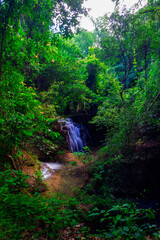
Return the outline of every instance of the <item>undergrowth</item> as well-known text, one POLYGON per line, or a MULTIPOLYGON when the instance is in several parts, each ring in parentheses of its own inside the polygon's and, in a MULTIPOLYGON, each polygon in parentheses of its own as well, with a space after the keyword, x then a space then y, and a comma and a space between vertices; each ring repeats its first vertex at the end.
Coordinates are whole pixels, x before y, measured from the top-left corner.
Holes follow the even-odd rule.
POLYGON ((23 239, 41 239, 41 237, 48 239, 52 239, 55 237, 59 240, 59 231, 69 226, 75 226, 78 220, 78 214, 76 208, 77 202, 72 199, 66 199, 62 196, 55 196, 51 198, 47 197, 42 197, 38 192, 33 195, 29 194, 27 190, 29 186, 26 182, 27 176, 22 173, 22 171, 16 171, 9 169, 2 172, 0 172, 0 214, 1 218, 0 225, 0 239, 6 240, 10 239, 14 240, 23 239))
POLYGON ((89 173, 92 174, 92 179, 83 190, 76 189, 75 193, 76 193, 75 197, 67 197, 63 195, 55 195, 51 197, 43 196, 37 192, 30 194, 28 190, 29 186, 26 180, 30 176, 24 175, 22 171, 16 171, 12 169, 8 169, 0 172, 0 214, 1 218, 0 225, 0 239, 4 240, 13 239, 11 240, 32 239, 45 239, 56 240, 61 239, 61 234, 68 229, 74 232, 75 227, 79 225, 78 233, 75 239, 81 236, 82 239, 94 239, 96 236, 99 239, 146 239, 145 237, 149 235, 157 238, 160 237, 156 225, 152 224, 151 220, 155 218, 155 212, 150 209, 138 209, 134 203, 129 201, 115 198, 109 186, 105 185, 104 179, 106 162, 101 161, 101 164, 99 163, 92 166, 89 173))
POLYGON ((90 175, 90 181, 83 190, 77 190, 77 200, 82 204, 84 213, 83 220, 88 228, 89 229, 88 234, 99 237, 101 239, 146 239, 146 236, 151 236, 154 238, 159 239, 160 237, 158 230, 158 228, 154 223, 155 216, 156 212, 151 209, 142 209, 138 208, 136 204, 128 199, 123 199, 115 197, 114 192, 111 185, 112 180, 118 176, 114 176, 115 169, 113 169, 116 165, 124 162, 123 156, 121 155, 115 157, 106 157, 100 158, 100 160, 94 161, 88 170, 90 175), (88 206, 87 208, 84 206, 88 206))

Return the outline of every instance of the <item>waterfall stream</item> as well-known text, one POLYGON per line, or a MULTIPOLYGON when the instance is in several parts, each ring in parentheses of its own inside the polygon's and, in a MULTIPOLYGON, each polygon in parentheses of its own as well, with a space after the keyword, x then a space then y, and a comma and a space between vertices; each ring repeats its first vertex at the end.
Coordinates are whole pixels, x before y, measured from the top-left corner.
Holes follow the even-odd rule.
POLYGON ((62 131, 66 133, 67 143, 68 141, 69 149, 73 152, 82 152, 84 147, 86 146, 86 140, 88 135, 89 137, 89 134, 86 128, 83 124, 74 123, 72 119, 68 118, 66 119, 60 119, 59 121, 61 128, 62 131))
POLYGON ((55 174, 55 170, 56 170, 60 169, 63 165, 59 163, 53 162, 43 162, 41 168, 42 179, 45 180, 49 178, 54 172, 55 174))
MULTIPOLYGON (((83 147, 85 147, 87 143, 87 139, 91 138, 90 137, 89 133, 85 126, 82 124, 80 124, 73 122, 73 120, 69 118, 65 119, 59 119, 58 123, 59 122, 60 123, 61 131, 65 132, 65 133, 67 140, 68 145, 71 152, 81 152, 83 151, 83 147)), ((55 173, 56 170, 61 168, 63 165, 63 164, 56 162, 42 162, 41 171, 43 181, 44 180, 48 179, 51 175, 55 173)))

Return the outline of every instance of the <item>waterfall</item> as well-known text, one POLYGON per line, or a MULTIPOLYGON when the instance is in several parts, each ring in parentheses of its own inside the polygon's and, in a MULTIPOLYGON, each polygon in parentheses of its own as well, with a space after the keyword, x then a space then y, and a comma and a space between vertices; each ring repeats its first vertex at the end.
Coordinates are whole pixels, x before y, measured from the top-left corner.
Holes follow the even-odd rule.
POLYGON ((72 119, 68 118, 66 119, 60 119, 59 121, 61 128, 61 130, 65 132, 66 134, 67 140, 69 147, 69 149, 73 152, 81 152, 83 151, 83 147, 87 145, 86 144, 87 135, 89 135, 88 132, 83 124, 74 123, 72 119))

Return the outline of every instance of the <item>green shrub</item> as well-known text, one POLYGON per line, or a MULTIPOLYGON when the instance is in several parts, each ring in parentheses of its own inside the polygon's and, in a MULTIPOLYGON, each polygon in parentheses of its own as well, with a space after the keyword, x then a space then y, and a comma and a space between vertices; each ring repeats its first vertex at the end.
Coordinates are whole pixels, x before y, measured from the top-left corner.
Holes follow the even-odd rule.
POLYGON ((0 225, 0 238, 5 240, 11 239, 15 240, 22 239, 27 233, 30 237, 30 239, 36 239, 40 237, 46 237, 46 236, 58 238, 59 230, 63 229, 68 226, 72 226, 76 224, 78 217, 78 213, 76 209, 77 202, 73 199, 65 200, 65 198, 55 196, 50 198, 43 197, 37 193, 32 196, 27 193, 28 184, 26 182, 27 177, 20 171, 14 171, 10 169, 0 173, 0 214, 1 218, 0 225))
MULTIPOLYGON (((2 76, 2 79, 0 83, 0 133, 0 154, 6 153, 11 153, 14 148, 22 144, 24 140, 30 139, 32 135, 33 136, 38 135, 36 134, 42 135, 45 140, 50 139, 53 143, 53 140, 58 138, 60 134, 58 132, 54 132, 52 129, 47 121, 47 119, 44 115, 40 105, 36 91, 31 87, 27 87, 24 82, 25 82, 25 78, 16 70, 12 66, 6 65, 5 71, 2 76)), ((51 145, 51 142, 45 142, 46 148, 48 152, 48 145, 51 145)))

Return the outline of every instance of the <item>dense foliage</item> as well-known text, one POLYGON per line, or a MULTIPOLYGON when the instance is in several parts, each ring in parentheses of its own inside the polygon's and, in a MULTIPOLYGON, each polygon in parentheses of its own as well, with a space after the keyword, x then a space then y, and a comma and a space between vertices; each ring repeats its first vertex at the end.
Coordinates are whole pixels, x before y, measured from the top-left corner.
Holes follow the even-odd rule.
POLYGON ((1 218, 2 216, 0 227, 0 235, 1 239, 36 239, 40 239, 43 237, 51 239, 58 236, 58 232, 62 229, 69 226, 73 226, 77 223, 78 219, 78 210, 73 213, 71 208, 76 207, 77 203, 74 199, 65 200, 63 196, 59 197, 46 198, 42 197, 37 193, 31 196, 27 191, 28 187, 28 184, 26 184, 26 178, 29 177, 24 175, 20 170, 16 171, 9 169, 4 172, 0 174, 0 188, 1 186, 0 208, 1 218))
POLYGON ((95 26, 94 34, 77 28, 81 14, 87 14, 87 10, 83 8, 82 1, 59 0, 55 1, 2 0, 0 4, 0 164, 1 168, 0 177, 0 213, 1 217, 0 234, 0 239, 38 239, 42 238, 51 239, 58 238, 60 231, 68 226, 72 227, 81 222, 85 222, 87 227, 82 227, 80 231, 89 239, 95 234, 103 239, 143 239, 145 235, 155 232, 155 226, 146 223, 148 218, 154 218, 154 213, 150 210, 137 209, 135 204, 116 199, 110 186, 110 179, 115 177, 113 169, 114 162, 122 163, 139 143, 146 142, 151 139, 159 143, 160 109, 160 45, 160 0, 150 0, 142 9, 138 4, 130 10, 121 9, 117 0, 115 10, 110 16, 105 15, 94 22, 95 26), (90 166, 88 171, 93 180, 78 195, 77 199, 47 198, 42 197, 38 192, 32 195, 28 191, 28 187, 25 176, 21 172, 8 168, 6 164, 8 156, 15 159, 19 150, 31 146, 41 149, 46 155, 54 152, 60 146, 64 143, 56 126, 56 122, 59 117, 84 112, 97 133, 103 129, 105 137, 102 141, 100 162, 90 165, 87 152, 85 162, 90 166), (80 209, 80 204, 89 206, 87 214, 85 208, 80 209), (92 222, 96 223, 92 227, 92 222))

